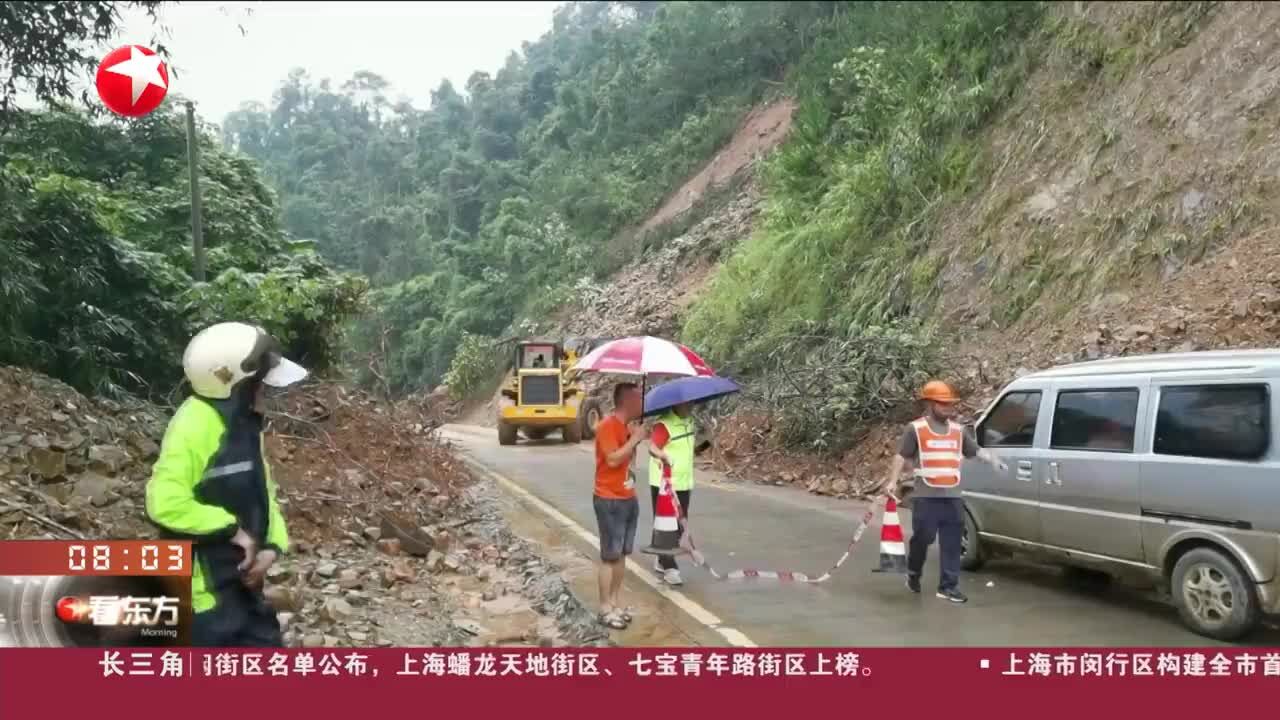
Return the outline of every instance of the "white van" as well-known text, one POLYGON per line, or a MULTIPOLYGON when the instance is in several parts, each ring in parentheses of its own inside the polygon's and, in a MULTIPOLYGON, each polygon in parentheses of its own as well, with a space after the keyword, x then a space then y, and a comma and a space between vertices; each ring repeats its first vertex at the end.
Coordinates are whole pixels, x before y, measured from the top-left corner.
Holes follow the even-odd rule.
POLYGON ((1138 572, 1166 587, 1184 622, 1197 633, 1227 641, 1249 634, 1263 615, 1280 611, 1280 582, 1275 578, 1280 551, 1280 448, 1275 440, 1279 408, 1271 401, 1280 380, 1280 350, 1252 350, 1136 356, 1067 365, 1021 377, 1005 388, 973 428, 979 444, 1003 458, 1010 468, 1003 473, 981 462, 967 461, 963 469, 966 522, 964 565, 975 570, 993 552, 1014 550, 1115 575, 1138 572))

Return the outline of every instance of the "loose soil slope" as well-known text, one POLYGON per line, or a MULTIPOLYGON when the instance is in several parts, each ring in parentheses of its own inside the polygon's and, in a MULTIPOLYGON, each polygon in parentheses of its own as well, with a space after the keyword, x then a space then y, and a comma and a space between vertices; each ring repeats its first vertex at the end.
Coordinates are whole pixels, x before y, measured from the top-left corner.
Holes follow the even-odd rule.
MULTIPOLYGON (((292 541, 290 552, 269 571, 267 593, 285 628, 287 644, 305 646, 564 645, 608 642, 605 633, 560 576, 560 568, 532 543, 511 533, 497 490, 487 479, 474 479, 434 430, 439 420, 415 401, 389 405, 345 387, 315 383, 290 393, 272 412, 268 442, 292 541)), ((0 366, 0 537, 7 539, 68 538, 149 538, 157 532, 145 515, 145 488, 170 412, 144 403, 88 399, 64 384, 25 370, 0 366)))
MULTIPOLYGON (((1060 362, 1139 352, 1276 345, 1280 302, 1280 254, 1276 254, 1280 198, 1274 192, 1280 157, 1280 3, 1057 3, 1047 21, 1043 60, 1005 110, 978 139, 988 180, 969 196, 945 209, 930 251, 940 266, 935 296, 915 310, 939 318, 949 341, 950 376, 969 394, 968 411, 981 410, 1002 384, 1023 372, 1060 362)), ((754 479, 777 484, 800 484, 816 492, 843 496, 862 494, 882 481, 897 423, 849 430, 861 439, 838 461, 783 452, 776 444, 768 416, 745 414, 720 422, 718 465, 749 470, 754 479)), ((641 260, 595 294, 602 311, 583 313, 580 326, 674 331, 679 313, 648 323, 655 307, 682 308, 692 294, 686 285, 641 281, 647 268, 641 260)), ((734 228, 735 236, 749 235, 749 225, 734 228)))
MULTIPOLYGON (((1279 199, 1273 192, 1280 163, 1280 52, 1280 5, 1264 3, 1063 3, 1053 13, 1054 43, 1044 63, 982 140, 991 180, 971 198, 947 211, 931 252, 943 262, 936 307, 951 341, 952 376, 969 394, 968 411, 980 411, 1004 383, 1025 372, 1058 363, 1145 352, 1276 345, 1280 304, 1279 199)), ((844 495, 868 491, 883 479, 896 427, 875 427, 836 465, 774 452, 758 418, 744 419, 727 436, 738 455, 759 464, 762 452, 775 458, 768 481, 802 483, 817 492, 844 495)))
MULTIPOLYGON (((638 229, 623 232, 611 242, 634 244, 664 233, 675 235, 652 251, 644 252, 603 284, 582 283, 577 301, 546 321, 545 337, 603 337, 645 334, 675 338, 681 326, 684 311, 695 301, 718 265, 720 259, 749 234, 761 206, 761 195, 753 173, 762 159, 786 137, 795 103, 786 98, 755 107, 745 118, 734 135, 707 164, 681 186, 638 229), (688 225, 681 233, 675 229, 680 222, 688 225)), ((496 392, 482 404, 470 402, 461 413, 461 423, 494 426, 498 396, 496 392)))
POLYGON ((640 233, 649 232, 671 221, 695 206, 708 190, 725 184, 745 168, 754 164, 783 140, 789 130, 795 106, 791 99, 783 99, 753 109, 747 116, 731 140, 697 173, 667 198, 663 205, 641 225, 640 233))

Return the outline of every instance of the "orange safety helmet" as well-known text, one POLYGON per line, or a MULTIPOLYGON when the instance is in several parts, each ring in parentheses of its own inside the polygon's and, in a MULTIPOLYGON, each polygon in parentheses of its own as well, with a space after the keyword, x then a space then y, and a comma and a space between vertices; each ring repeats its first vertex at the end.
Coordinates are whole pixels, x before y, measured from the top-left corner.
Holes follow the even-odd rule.
POLYGON ((920 399, 934 402, 950 404, 958 402, 959 398, 952 388, 945 382, 937 380, 933 380, 926 383, 922 389, 920 395, 920 399))

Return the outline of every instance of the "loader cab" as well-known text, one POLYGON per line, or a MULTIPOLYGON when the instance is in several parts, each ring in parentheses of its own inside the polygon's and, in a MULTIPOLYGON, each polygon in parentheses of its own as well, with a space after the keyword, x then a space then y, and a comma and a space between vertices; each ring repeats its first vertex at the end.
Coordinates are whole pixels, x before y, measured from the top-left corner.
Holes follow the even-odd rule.
POLYGON ((521 406, 561 406, 563 391, 561 374, 563 353, 559 343, 543 342, 524 342, 517 345, 515 350, 516 402, 521 406))
POLYGON ((562 351, 559 345, 554 343, 522 343, 517 345, 516 350, 515 367, 520 370, 529 369, 558 369, 562 358, 562 351))

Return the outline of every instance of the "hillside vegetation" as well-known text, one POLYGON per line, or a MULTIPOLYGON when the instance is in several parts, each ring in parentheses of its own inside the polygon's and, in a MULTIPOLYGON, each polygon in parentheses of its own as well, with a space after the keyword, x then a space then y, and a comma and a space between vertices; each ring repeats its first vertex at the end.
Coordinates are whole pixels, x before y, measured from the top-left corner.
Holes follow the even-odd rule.
MULTIPOLYGON (((716 367, 751 382, 740 408, 785 446, 828 450, 844 448, 911 400, 911 389, 927 376, 940 373, 959 383, 976 411, 998 386, 1024 369, 1116 353, 1274 343, 1274 338, 1252 322, 1256 310, 1279 306, 1265 249, 1274 218, 1275 105, 1280 76, 1266 61, 1277 44, 1280 13, 1268 5, 1220 3, 959 3, 894 6, 822 39, 788 77, 798 104, 789 138, 757 174, 763 212, 709 282, 683 283, 671 293, 647 284, 648 299, 635 297, 636 277, 662 264, 663 254, 647 255, 580 306, 642 310, 611 325, 640 330, 652 320, 651 306, 678 307, 678 337, 707 353, 716 367)), ((696 234, 678 238, 681 248, 700 241, 696 234)), ((712 211, 710 223, 738 214, 712 211)))
POLYGON ((272 107, 247 106, 227 118, 223 131, 230 146, 259 160, 279 191, 285 225, 295 236, 314 239, 322 255, 342 267, 364 272, 376 283, 371 314, 359 324, 358 349, 386 355, 373 370, 397 390, 440 382, 465 335, 499 336, 523 316, 541 318, 567 304, 581 280, 606 276, 631 258, 639 245, 632 231, 682 179, 696 170, 734 130, 743 116, 834 23, 848 24, 849 4, 830 2, 570 2, 557 9, 552 31, 513 54, 496 74, 476 71, 461 89, 441 82, 427 111, 391 101, 384 79, 364 72, 338 85, 296 71, 278 91, 272 107))
MULTIPOLYGON (((915 299, 911 316, 935 324, 941 343, 933 365, 964 392, 968 411, 979 413, 1014 376, 1056 364, 1141 353, 1277 346, 1280 330, 1280 255, 1275 251, 1280 207, 1273 191, 1280 148, 1280 68, 1273 62, 1280 45, 1280 6, 1266 3, 1053 3, 1026 44, 1034 62, 1013 93, 973 136, 982 170, 968 193, 939 200, 934 235, 919 253, 940 268, 931 295, 915 299)), ((901 415, 838 424, 829 440, 816 432, 795 433, 795 423, 770 422, 766 411, 841 406, 848 388, 886 403, 886 410, 913 410, 911 386, 893 382, 837 385, 822 378, 847 365, 822 350, 800 370, 774 369, 758 387, 765 407, 744 408, 724 444, 749 462, 752 476, 770 482, 795 482, 816 492, 842 495, 875 489, 882 482, 901 415), (816 444, 848 450, 837 465, 827 456, 810 462, 778 451, 798 434, 816 444), (770 396, 769 388, 806 378, 806 369, 828 395, 813 393, 806 404, 770 396)))
MULTIPOLYGON (((84 58, 44 56, 19 68, 29 80, 43 78, 54 109, 38 113, 5 110, 0 146, 0 190, 9 213, 0 218, 0 261, 19 270, 0 276, 1 362, 30 365, 87 388, 151 388, 176 379, 172 358, 193 326, 232 315, 264 322, 321 367, 340 355, 360 378, 397 393, 448 381, 456 394, 483 393, 492 378, 495 341, 540 330, 668 333, 697 348, 720 370, 749 384, 742 400, 774 418, 785 445, 834 451, 887 416, 929 375, 943 372, 979 397, 1017 368, 1137 347, 1119 338, 1159 336, 1159 332, 1113 332, 1116 318, 1142 323, 1146 299, 1169 296, 1179 303, 1177 343, 1210 346, 1209 297, 1194 310, 1194 268, 1216 268, 1218 251, 1252 247, 1244 262, 1261 269, 1274 207, 1278 73, 1266 63, 1280 45, 1280 13, 1267 4, 958 2, 572 2, 557 9, 552 31, 521 48, 495 73, 475 72, 462 89, 442 82, 427 109, 399 102, 373 68, 338 84, 294 71, 268 106, 246 105, 223 122, 220 148, 205 137, 202 158, 212 280, 192 284, 181 117, 165 112, 142 121, 103 121, 59 104, 68 92, 54 80, 84 58), (741 146, 777 147, 762 163, 734 154, 741 146), (751 117, 778 120, 754 132, 751 117), (70 273, 58 263, 82 259, 70 273)), ((82 18, 48 6, 16 31, 82 39, 101 4, 89 4, 82 18)), ((1232 297, 1234 318, 1274 304, 1242 285, 1232 297)))
POLYGON ((307 245, 291 241, 278 225, 274 198, 250 160, 223 151, 205 136, 201 162, 208 283, 193 283, 185 127, 180 111, 158 112, 141 121, 96 123, 79 110, 11 113, 8 128, 0 137, 0 341, 0 365, 15 364, 39 370, 86 390, 168 393, 182 377, 177 359, 194 329, 229 317, 253 319, 275 331, 296 355, 321 368, 336 356, 343 317, 357 307, 365 285, 361 277, 336 275, 307 245))

